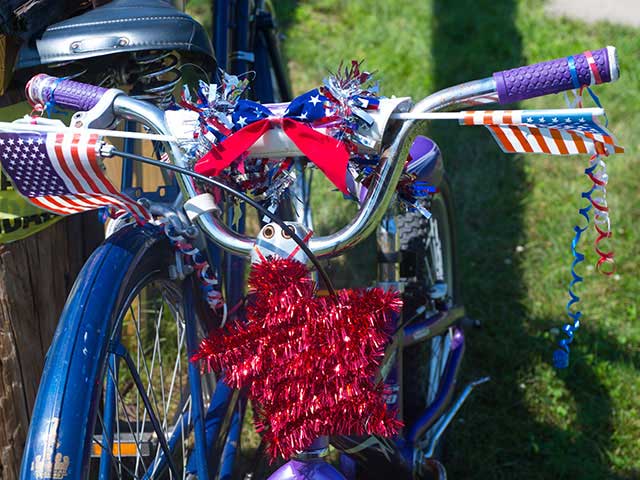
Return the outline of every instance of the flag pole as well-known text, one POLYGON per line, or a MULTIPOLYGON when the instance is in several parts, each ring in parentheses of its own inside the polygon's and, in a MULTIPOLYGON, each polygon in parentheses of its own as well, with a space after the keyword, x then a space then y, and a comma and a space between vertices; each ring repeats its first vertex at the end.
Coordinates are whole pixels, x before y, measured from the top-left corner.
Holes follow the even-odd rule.
POLYGON ((172 136, 138 132, 134 132, 114 130, 83 128, 74 128, 61 125, 49 125, 15 122, 0 122, 0 131, 14 131, 31 132, 56 133, 85 133, 108 137, 128 138, 146 140, 152 140, 170 142, 177 142, 177 138, 172 136))
MULTIPOLYGON (((477 111, 463 111, 459 112, 417 112, 397 113, 391 114, 391 119, 400 120, 455 120, 459 121, 464 120, 467 115, 477 113, 477 111)), ((570 115, 588 115, 595 117, 604 115, 604 109, 600 108, 576 108, 572 109, 557 109, 535 110, 520 110, 523 116, 536 116, 545 115, 549 116, 570 115)), ((494 112, 487 109, 487 113, 494 112)))

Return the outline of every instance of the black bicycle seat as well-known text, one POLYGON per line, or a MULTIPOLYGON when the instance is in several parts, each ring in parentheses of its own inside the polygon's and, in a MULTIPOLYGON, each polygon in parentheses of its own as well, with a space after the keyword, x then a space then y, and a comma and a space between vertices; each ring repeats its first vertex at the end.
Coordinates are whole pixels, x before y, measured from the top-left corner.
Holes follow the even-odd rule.
POLYGON ((21 48, 15 69, 20 70, 41 65, 68 62, 117 53, 156 50, 173 50, 184 52, 189 56, 197 56, 200 64, 211 69, 215 67, 215 55, 210 41, 203 27, 188 15, 178 10, 165 0, 115 0, 93 10, 49 26, 39 38, 21 48))

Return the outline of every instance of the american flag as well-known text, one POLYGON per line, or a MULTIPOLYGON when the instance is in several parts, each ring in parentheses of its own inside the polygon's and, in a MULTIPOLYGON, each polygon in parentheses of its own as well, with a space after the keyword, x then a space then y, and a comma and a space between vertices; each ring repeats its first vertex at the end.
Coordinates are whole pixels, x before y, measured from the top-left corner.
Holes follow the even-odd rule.
POLYGON ((461 125, 485 125, 505 153, 541 153, 554 155, 622 153, 624 149, 618 145, 612 134, 598 123, 593 113, 587 110, 583 112, 562 112, 562 110, 507 110, 503 111, 468 111, 460 121, 461 125))
POLYGON ((120 193, 109 181, 98 164, 96 148, 99 136, 86 133, 68 133, 0 132, 0 160, 5 171, 11 178, 16 189, 36 206, 61 215, 68 215, 112 205, 116 210, 130 212, 140 224, 151 217, 145 208, 128 197, 120 193))

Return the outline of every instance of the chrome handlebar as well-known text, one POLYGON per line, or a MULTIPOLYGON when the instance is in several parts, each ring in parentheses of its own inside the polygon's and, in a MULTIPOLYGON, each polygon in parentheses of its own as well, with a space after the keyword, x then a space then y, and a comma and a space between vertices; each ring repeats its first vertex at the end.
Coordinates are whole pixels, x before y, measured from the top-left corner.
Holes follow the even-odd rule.
MULTIPOLYGON (((356 217, 347 225, 335 233, 325 236, 310 238, 309 249, 320 258, 329 258, 340 254, 366 238, 376 227, 389 207, 413 140, 418 133, 423 121, 410 120, 403 123, 390 146, 383 151, 381 162, 378 172, 368 189, 367 195, 356 217)), ((423 99, 412 108, 411 113, 437 111, 452 107, 460 107, 468 105, 467 101, 477 96, 493 94, 497 91, 493 77, 463 84, 440 91, 423 99)), ((234 231, 213 214, 202 214, 197 219, 198 226, 213 242, 228 252, 238 255, 249 256, 254 246, 255 238, 234 231)), ((163 111, 148 103, 121 95, 114 99, 114 113, 120 117, 142 123, 158 134, 173 136, 166 122, 163 111)), ((199 194, 190 176, 178 174, 178 183, 185 199, 190 199, 199 194)), ((176 165, 188 169, 187 161, 178 145, 172 142, 170 146, 176 165)))

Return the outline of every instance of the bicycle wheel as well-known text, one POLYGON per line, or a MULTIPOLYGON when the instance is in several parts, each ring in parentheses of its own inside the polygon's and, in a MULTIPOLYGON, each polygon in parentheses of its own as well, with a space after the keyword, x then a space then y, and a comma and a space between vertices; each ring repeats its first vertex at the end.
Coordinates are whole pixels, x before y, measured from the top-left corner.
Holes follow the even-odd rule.
MULTIPOLYGON (((110 341, 111 345, 126 350, 128 357, 122 358, 124 352, 112 353, 107 358, 93 439, 91 469, 101 471, 109 470, 117 478, 139 478, 160 476, 170 470, 170 464, 163 449, 162 435, 176 472, 184 478, 188 475, 187 462, 194 442, 190 427, 190 420, 193 416, 192 390, 189 384, 188 338, 185 309, 186 302, 182 286, 167 277, 167 256, 163 254, 136 269, 127 287, 131 294, 113 310, 116 320, 110 341), (159 423, 154 427, 153 414, 159 423)), ((203 376, 202 381, 203 401, 209 399, 214 386, 211 376, 203 376)))
MULTIPOLYGON (((426 316, 451 307, 459 301, 455 260, 455 237, 452 200, 449 183, 445 178, 439 186, 439 191, 431 200, 430 210, 432 217, 427 219, 417 211, 400 214, 396 218, 400 245, 401 257, 400 274, 405 283, 403 318, 411 318, 419 306, 426 306, 426 316)), ((449 349, 449 334, 445 333, 430 340, 403 349, 403 413, 405 424, 409 425, 419 417, 433 400, 437 392, 449 349)))
POLYGON ((173 471, 171 478, 187 478, 187 459, 195 444, 191 426, 196 413, 193 391, 206 402, 214 388, 212 375, 199 377, 199 390, 189 385, 187 343, 192 350, 196 332, 206 329, 190 311, 197 300, 191 300, 189 286, 169 279, 169 267, 175 258, 172 248, 158 228, 124 228, 112 236, 93 254, 83 269, 65 306, 47 361, 37 398, 22 465, 21 478, 160 478, 173 471))

